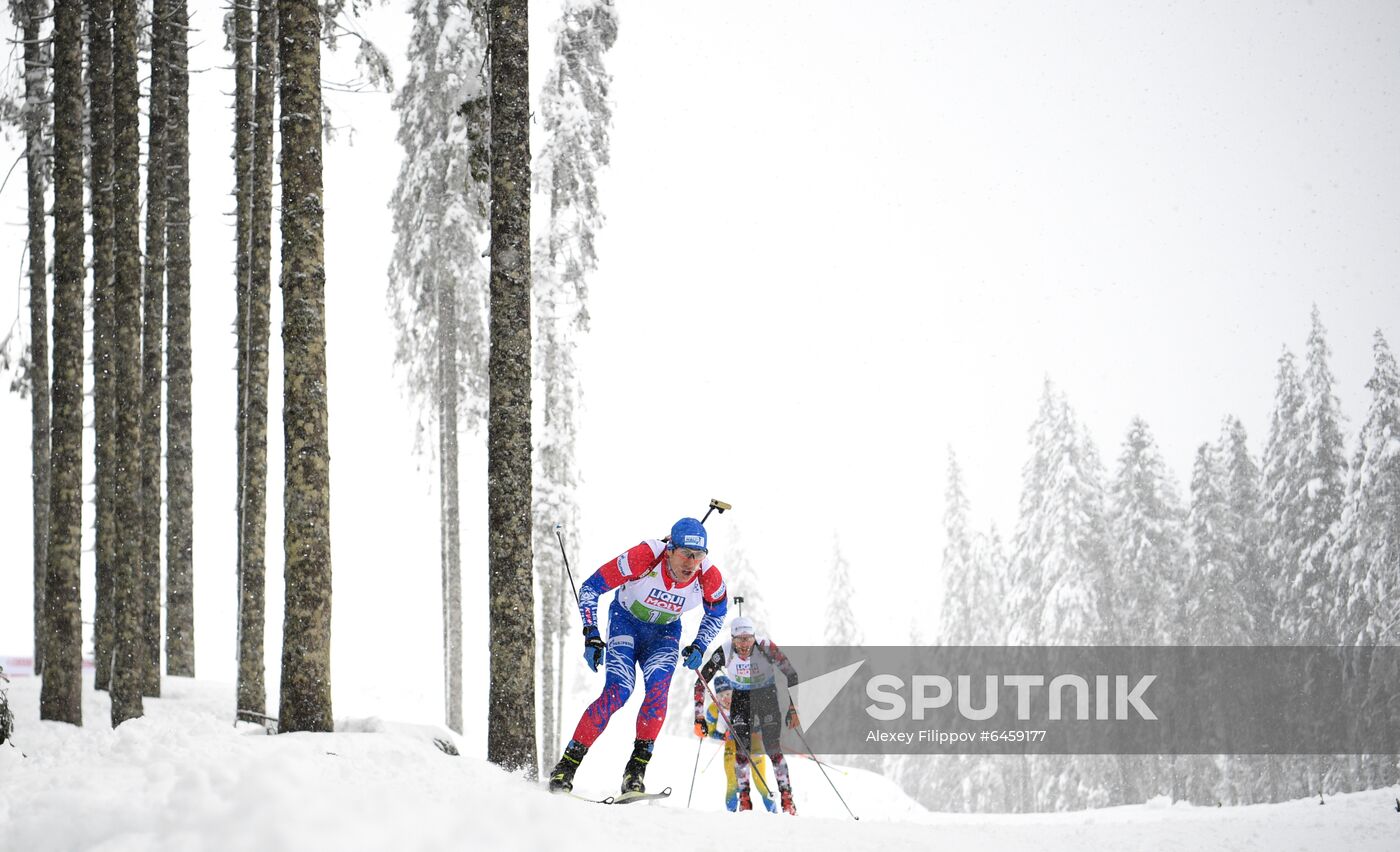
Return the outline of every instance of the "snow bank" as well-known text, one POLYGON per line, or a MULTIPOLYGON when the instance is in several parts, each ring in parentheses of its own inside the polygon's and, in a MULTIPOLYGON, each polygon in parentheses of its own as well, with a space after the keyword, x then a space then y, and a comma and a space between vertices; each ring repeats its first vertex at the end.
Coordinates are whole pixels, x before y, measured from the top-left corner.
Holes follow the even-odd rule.
MULTIPOLYGON (((1335 797, 1321 808, 1315 800, 1231 809, 1152 805, 1080 813, 1025 816, 927 814, 880 775, 836 767, 828 772, 861 821, 852 821, 813 762, 794 758, 793 777, 800 818, 757 812, 733 815, 722 811, 723 776, 720 759, 709 762, 717 743, 701 745, 694 803, 686 809, 689 779, 696 762, 696 739, 670 737, 660 742, 648 778, 651 789, 674 786, 673 798, 659 803, 608 808, 558 796, 476 758, 448 756, 432 743, 451 734, 432 726, 399 724, 374 718, 341 720, 336 733, 267 736, 259 726, 231 724, 232 686, 166 677, 163 698, 146 701, 147 716, 110 730, 106 694, 86 691, 85 728, 38 721, 39 680, 16 680, 9 690, 17 721, 16 748, 0 745, 0 851, 290 850, 633 849, 721 850, 743 841, 745 848, 879 850, 937 847, 943 850, 1219 849, 1262 850, 1346 849, 1351 852, 1394 848, 1400 825, 1391 790, 1335 797)), ((614 793, 631 744, 630 723, 619 716, 577 773, 579 792, 614 793)))

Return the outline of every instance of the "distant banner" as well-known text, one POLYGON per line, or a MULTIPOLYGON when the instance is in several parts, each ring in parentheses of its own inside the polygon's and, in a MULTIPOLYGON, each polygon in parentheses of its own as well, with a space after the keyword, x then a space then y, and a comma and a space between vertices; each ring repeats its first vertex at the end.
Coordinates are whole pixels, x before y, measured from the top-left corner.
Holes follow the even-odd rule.
POLYGON ((777 677, 780 703, 796 703, 802 728, 782 735, 783 750, 829 754, 1323 754, 1400 753, 1400 647, 1063 647, 783 647, 801 680, 789 691, 777 677))

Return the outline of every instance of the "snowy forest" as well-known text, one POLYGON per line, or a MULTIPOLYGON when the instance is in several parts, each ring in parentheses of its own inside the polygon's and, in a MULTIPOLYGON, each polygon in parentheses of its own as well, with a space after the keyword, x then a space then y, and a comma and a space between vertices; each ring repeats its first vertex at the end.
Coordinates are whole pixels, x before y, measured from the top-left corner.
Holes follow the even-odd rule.
MULTIPOLYGON (((441 716, 421 721, 461 735, 473 726, 470 683, 485 684, 485 759, 533 779, 557 757, 595 681, 579 681, 581 639, 574 587, 613 552, 580 551, 579 528, 613 507, 584 507, 580 434, 591 380, 581 355, 594 333, 614 117, 609 53, 626 33, 614 0, 565 0, 550 9, 548 49, 531 46, 527 4, 508 0, 411 0, 403 66, 365 23, 371 0, 254 0, 190 9, 185 0, 10 0, 17 49, 0 93, 0 124, 20 152, 26 189, 21 319, 0 335, 0 372, 30 413, 29 469, 5 469, 28 488, 33 559, 0 577, 0 594, 15 599, 32 592, 32 674, 42 677, 41 720, 113 728, 141 718, 175 678, 195 679, 196 636, 235 635, 235 695, 224 721, 281 733, 344 731, 332 691, 332 438, 328 305, 340 284, 388 318, 393 338, 393 376, 413 425, 414 462, 431 471, 439 596, 407 608, 440 635, 441 716), (325 163, 342 127, 326 93, 389 93, 397 143, 387 266, 348 283, 332 280, 325 163), (232 146, 218 152, 225 220, 200 220, 192 210, 191 163, 201 154, 190 94, 202 74, 219 77, 232 146), (233 376, 199 375, 235 414, 221 429, 229 451, 203 455, 194 403, 200 348, 232 350, 233 376), (221 288, 235 309, 215 323, 227 336, 198 335, 191 308, 200 291, 221 288), (237 614, 231 623, 195 625, 196 582, 210 580, 237 614), (191 68, 191 33, 218 41, 226 67, 191 68), (225 553, 196 541, 196 516, 215 517, 234 545, 225 553), (195 473, 230 468, 236 488, 215 494, 195 473), (329 79, 322 64, 351 55, 356 79, 329 79), (108 719, 83 714, 94 690, 111 701, 108 719), (220 240, 210 257, 197 256, 199 231, 220 240), (267 678, 269 647, 280 648, 279 682, 267 678)), ((1271 419, 1255 428, 1230 411, 1187 459, 1168 459, 1147 420, 1134 417, 1106 457, 1064 391, 1047 375, 1024 445, 1000 452, 1023 460, 1014 529, 975 523, 970 490, 978 475, 950 440, 943 464, 941 527, 906 534, 941 546, 925 560, 942 586, 941 611, 919 610, 904 637, 910 645, 1394 645, 1400 626, 1400 373, 1382 327, 1374 331, 1366 411, 1343 414, 1322 301, 1300 350, 1286 344, 1277 359, 1271 419)), ((930 811, 1025 813, 1136 805, 1162 796, 1196 805, 1252 805, 1400 785, 1400 739, 1394 753, 1370 755, 836 756, 841 765, 885 775, 930 811)), ((817 528, 823 641, 857 646, 874 632, 852 601, 877 597, 886 570, 825 519, 817 528)), ((765 625, 782 623, 787 602, 735 526, 725 527, 715 559, 748 615, 765 625)), ((666 731, 688 736, 694 674, 676 669, 666 731)), ((1374 724, 1396 730, 1396 708, 1380 694, 1369 705, 1374 724)), ((763 418, 728 400, 723 413, 739 432, 763 418)), ((16 733, 0 678, 0 744, 16 733)), ((703 360, 674 370, 709 394, 703 360)), ((1202 377, 1183 377, 1161 397, 1186 396, 1202 377)), ((623 468, 663 468, 650 457, 608 460, 623 468)), ((371 568, 385 578, 407 569, 390 559, 371 568)))
MULTIPOLYGON (((1349 458, 1323 321, 1314 307, 1301 368, 1287 346, 1278 360, 1275 405, 1261 459, 1253 456, 1240 419, 1225 415, 1219 435, 1197 448, 1185 500, 1145 421, 1130 422, 1110 472, 1067 400, 1047 381, 1029 437, 1017 527, 1009 544, 996 531, 971 529, 962 470, 950 451, 944 522, 947 540, 942 559, 947 585, 937 640, 944 645, 1268 645, 1363 646, 1394 644, 1400 617, 1395 588, 1400 555, 1400 373, 1382 331, 1375 331, 1369 405, 1349 458)), ((932 808, 998 811, 1102 807, 1163 795, 1200 804, 1248 804, 1393 785, 1397 780, 1397 758, 1389 754, 1330 758, 1227 755, 905 758, 889 766, 908 791, 932 808)), ((1394 709, 1383 695, 1367 704, 1374 720, 1394 730, 1394 709)), ((1369 673, 1357 672, 1361 690, 1369 673)))

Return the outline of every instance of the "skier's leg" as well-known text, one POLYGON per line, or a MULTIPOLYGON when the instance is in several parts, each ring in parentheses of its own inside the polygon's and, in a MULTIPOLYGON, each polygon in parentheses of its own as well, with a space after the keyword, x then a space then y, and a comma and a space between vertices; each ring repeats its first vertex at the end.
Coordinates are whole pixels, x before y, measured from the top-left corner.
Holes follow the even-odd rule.
POLYGON ((734 741, 731 737, 726 742, 724 748, 724 767, 726 778, 726 793, 725 802, 727 810, 732 812, 738 809, 738 786, 736 774, 736 749, 734 741))
POLYGON ((750 785, 750 748, 752 737, 750 719, 750 696, 747 690, 735 690, 730 707, 731 739, 736 745, 736 777, 739 791, 742 799, 748 799, 750 785))
POLYGON ((763 782, 757 785, 763 802, 768 812, 777 813, 778 806, 771 796, 772 788, 767 785, 766 760, 762 750, 761 742, 754 741, 752 752, 752 771, 763 782))
POLYGON ((573 740, 587 747, 591 745, 606 727, 612 714, 625 703, 630 696, 635 682, 635 637, 626 632, 619 632, 610 636, 606 656, 606 673, 604 687, 599 697, 585 710, 576 727, 573 740))
POLYGON ((762 748, 772 762, 775 781, 780 792, 791 792, 791 787, 787 763, 782 753, 780 716, 776 688, 766 688, 755 692, 753 714, 755 724, 762 738, 762 748))
POLYGON ((643 740, 655 740, 660 731, 666 715, 668 694, 678 655, 678 637, 666 633, 645 638, 638 650, 637 658, 641 665, 646 694, 637 715, 636 738, 643 740))

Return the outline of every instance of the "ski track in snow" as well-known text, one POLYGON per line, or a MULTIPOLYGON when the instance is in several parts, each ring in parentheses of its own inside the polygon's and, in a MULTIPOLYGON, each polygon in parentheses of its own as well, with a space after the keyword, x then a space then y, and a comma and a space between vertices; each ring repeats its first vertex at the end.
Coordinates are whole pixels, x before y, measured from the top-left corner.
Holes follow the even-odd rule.
MULTIPOLYGON (((3 852, 213 850, 304 850, 635 849, 715 850, 741 840, 747 848, 838 850, 1137 850, 1393 850, 1400 846, 1400 814, 1394 810, 1394 789, 1336 796, 1320 807, 1315 799, 1239 808, 1201 808, 1154 803, 1095 811, 1038 815, 928 814, 882 776, 858 770, 831 769, 842 794, 862 820, 852 821, 813 762, 796 758, 791 769, 800 817, 723 813, 721 760, 708 761, 717 743, 704 743, 693 808, 685 808, 697 740, 664 737, 647 776, 651 788, 674 787, 671 799, 619 809, 546 794, 541 787, 473 757, 448 757, 431 744, 446 732, 436 727, 359 719, 338 720, 336 733, 267 736, 254 725, 232 726, 233 686, 165 677, 163 698, 146 700, 146 716, 111 730, 107 695, 93 692, 88 677, 82 727, 38 721, 39 680, 17 678, 8 690, 16 718, 15 748, 0 745, 0 848, 3 852)), ((619 717, 590 752, 576 778, 578 793, 613 794, 632 742, 631 724, 619 717)))

